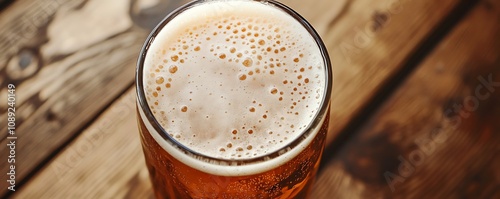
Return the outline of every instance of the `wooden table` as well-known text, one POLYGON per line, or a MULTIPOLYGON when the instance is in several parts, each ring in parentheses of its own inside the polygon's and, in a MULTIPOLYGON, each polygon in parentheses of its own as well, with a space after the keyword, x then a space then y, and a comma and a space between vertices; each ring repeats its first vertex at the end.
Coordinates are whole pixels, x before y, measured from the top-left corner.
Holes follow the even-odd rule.
MULTIPOLYGON (((308 1, 282 0, 295 9, 312 23, 323 38, 329 50, 333 63, 335 78, 328 143, 314 189, 313 198, 500 198, 500 0, 314 0, 308 1)), ((186 2, 182 0, 18 0, 2 2, 0 16, 0 78, 1 186, 0 197, 29 198, 152 198, 152 192, 136 126, 134 83, 135 63, 143 42, 155 24, 170 11, 186 2), (9 83, 15 86, 15 111, 16 133, 11 136, 7 134, 8 107, 7 100, 9 83), (9 155, 15 151, 15 193, 8 190, 9 155), (8 144, 15 140, 15 149, 10 150, 8 144)))

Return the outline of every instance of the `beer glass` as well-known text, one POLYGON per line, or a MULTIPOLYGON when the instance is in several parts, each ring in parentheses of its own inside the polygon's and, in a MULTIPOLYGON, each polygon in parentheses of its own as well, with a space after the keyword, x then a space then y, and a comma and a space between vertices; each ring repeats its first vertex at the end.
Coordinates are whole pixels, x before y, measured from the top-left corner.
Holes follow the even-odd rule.
POLYGON ((308 22, 289 7, 272 0, 235 0, 231 1, 215 0, 197 0, 189 3, 172 12, 154 29, 144 44, 137 65, 136 77, 138 122, 145 159, 156 198, 307 198, 312 186, 324 147, 329 122, 330 100, 333 77, 328 53, 318 34, 308 22))

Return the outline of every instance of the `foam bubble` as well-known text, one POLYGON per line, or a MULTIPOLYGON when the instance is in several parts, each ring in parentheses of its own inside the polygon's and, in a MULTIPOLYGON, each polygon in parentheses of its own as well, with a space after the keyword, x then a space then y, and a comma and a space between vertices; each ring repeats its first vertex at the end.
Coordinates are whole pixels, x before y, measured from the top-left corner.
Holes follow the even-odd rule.
POLYGON ((156 118, 167 132, 175 139, 184 145, 199 153, 212 157, 228 159, 243 159, 263 156, 276 151, 293 141, 311 121, 310 114, 314 115, 319 109, 325 84, 322 59, 315 41, 301 25, 288 15, 257 2, 243 1, 217 2, 207 3, 196 6, 205 10, 180 14, 165 27, 155 39, 146 56, 144 80, 146 96, 156 118), (234 5, 229 9, 220 10, 216 7, 227 5, 234 5), (212 8, 212 4, 221 4, 212 8), (209 9, 218 9, 212 13, 209 9))

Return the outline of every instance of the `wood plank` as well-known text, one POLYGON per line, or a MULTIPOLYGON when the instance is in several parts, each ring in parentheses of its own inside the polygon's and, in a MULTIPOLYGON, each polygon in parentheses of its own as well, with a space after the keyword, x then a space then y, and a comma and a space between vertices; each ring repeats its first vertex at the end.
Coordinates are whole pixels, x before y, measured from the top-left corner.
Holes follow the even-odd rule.
MULTIPOLYGON (((336 76, 333 100, 332 125, 329 138, 329 143, 343 127, 376 92, 379 86, 389 77, 394 75, 400 68, 402 63, 423 39, 439 25, 441 19, 448 14, 457 3, 457 0, 432 1, 401 1, 397 0, 377 1, 362 0, 353 2, 349 1, 337 1, 319 0, 312 4, 304 4, 305 1, 283 1, 305 15, 324 37, 332 58, 336 76), (367 31, 371 35, 367 44, 362 44, 357 40, 362 31, 367 31), (347 46, 349 51, 342 51, 347 46)), ((136 178, 144 168, 138 169, 109 169, 105 167, 91 167, 92 163, 77 165, 70 170, 67 179, 73 179, 76 175, 81 180, 70 183, 54 178, 55 172, 53 168, 68 158, 69 152, 83 142, 80 138, 51 162, 16 196, 20 198, 37 194, 47 196, 57 196, 59 190, 85 188, 88 184, 95 183, 92 187, 96 193, 105 193, 109 186, 130 190, 135 193, 147 192, 149 187, 147 178, 136 178), (92 175, 96 170, 89 169, 93 168, 113 174, 124 172, 134 173, 120 176, 110 185, 106 178, 92 175)), ((119 148, 107 142, 116 142, 111 138, 104 137, 102 143, 107 145, 89 152, 98 157, 113 157, 114 164, 136 164, 128 161, 142 158, 141 154, 129 154, 132 158, 113 155, 119 148)), ((116 120, 112 118, 123 116, 119 113, 115 113, 100 118, 96 123, 106 120, 112 126, 128 125, 135 115, 129 115, 127 120, 116 120)), ((76 191, 75 197, 92 195, 84 191, 76 191)), ((115 128, 104 129, 104 132, 116 132, 115 128)), ((135 128, 127 128, 128 131, 134 131, 137 135, 135 128)), ((115 190, 107 190, 112 193, 120 192, 115 190)), ((80 137, 88 136, 86 131, 80 137)), ((132 142, 135 138, 130 138, 127 142, 132 142)), ((141 151, 136 145, 134 150, 141 151)), ((115 103, 112 107, 121 105, 115 103)))
POLYGON ((385 81, 397 75, 410 55, 414 52, 419 44, 435 30, 445 17, 460 3, 467 2, 454 0, 436 1, 389 0, 381 1, 351 1, 345 0, 339 1, 321 0, 305 5, 303 1, 291 1, 283 1, 295 8, 307 18, 314 26, 322 37, 329 51, 333 66, 335 79, 332 100, 331 122, 327 143, 331 143, 346 126, 378 92, 385 81))
MULTIPOLYGON (((125 0, 100 1, 96 0, 42 0, 38 1, 18 0, 0 13, 0 73, 0 98, 6 100, 7 84, 14 84, 16 88, 16 129, 18 137, 16 159, 16 181, 18 185, 28 174, 42 164, 66 143, 78 135, 84 127, 133 84, 136 59, 140 49, 151 29, 145 22, 156 23, 165 16, 163 11, 174 8, 184 1, 165 1, 156 7, 164 10, 156 10, 147 5, 150 0, 135 1, 125 0)), ((7 104, 1 99, 0 110, 0 121, 7 121, 7 104)), ((0 144, 5 147, 7 133, 0 135, 0 144)), ((1 175, 0 186, 7 187, 6 175, 1 175)), ((9 168, 7 161, 0 161, 0 168, 9 168)), ((7 132, 6 125, 0 125, 0 132, 7 132)), ((1 150, 1 157, 7 157, 8 150, 1 150)), ((4 195, 8 189, 1 189, 0 196, 4 195)))
POLYGON ((346 143, 345 147, 336 152, 336 156, 323 171, 316 184, 313 198, 494 198, 500 198, 500 126, 498 122, 500 115, 500 38, 500 2, 483 0, 474 9, 432 53, 398 90, 362 128, 358 135, 346 143), (488 84, 492 81, 497 83, 488 84))
POLYGON ((152 195, 148 172, 144 164, 144 159, 141 149, 139 134, 137 128, 135 114, 135 89, 129 89, 125 94, 100 116, 98 120, 94 123, 63 152, 36 178, 28 183, 26 188, 14 198, 146 198, 152 195), (127 186, 126 190, 123 186, 127 186))

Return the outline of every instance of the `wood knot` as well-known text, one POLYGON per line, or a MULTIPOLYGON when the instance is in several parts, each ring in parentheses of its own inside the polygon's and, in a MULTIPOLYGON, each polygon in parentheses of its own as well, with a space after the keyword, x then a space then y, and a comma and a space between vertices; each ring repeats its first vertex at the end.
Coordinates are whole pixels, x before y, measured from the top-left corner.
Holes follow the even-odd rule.
POLYGON ((389 17, 387 13, 383 12, 375 11, 375 12, 372 17, 373 21, 373 23, 372 27, 373 31, 377 31, 381 29, 388 21, 389 17))
POLYGON ((399 147, 395 144, 390 142, 387 133, 378 133, 380 134, 365 140, 358 140, 348 146, 348 148, 342 156, 342 161, 345 166, 346 172, 350 173, 352 177, 359 179, 366 183, 375 184, 385 184, 386 182, 384 176, 384 172, 397 170, 398 164, 399 164, 398 157, 399 155, 403 154, 399 147))
POLYGON ((47 121, 53 121, 57 120, 58 117, 57 116, 54 112, 50 111, 49 110, 46 114, 46 117, 47 121))
POLYGON ((39 52, 35 50, 31 49, 21 49, 18 54, 10 58, 7 65, 7 75, 13 80, 22 80, 27 78, 35 74, 40 68, 42 64, 40 60, 39 52))

